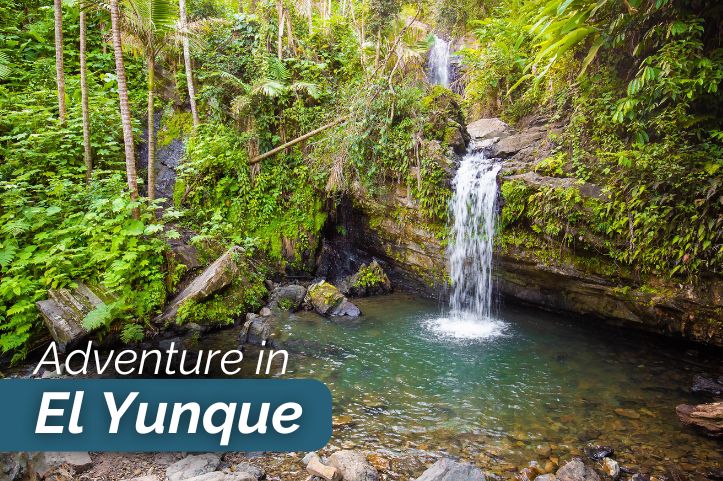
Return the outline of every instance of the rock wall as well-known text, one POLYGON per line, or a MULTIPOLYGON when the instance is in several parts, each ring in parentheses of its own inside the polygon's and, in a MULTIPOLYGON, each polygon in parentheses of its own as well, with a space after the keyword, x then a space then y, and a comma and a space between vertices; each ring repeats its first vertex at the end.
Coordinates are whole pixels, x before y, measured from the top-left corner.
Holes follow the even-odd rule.
MULTIPOLYGON (((508 301, 520 302, 551 311, 578 315, 584 318, 690 340, 714 346, 723 346, 723 282, 719 279, 708 279, 697 286, 678 285, 667 279, 650 276, 643 279, 626 272, 602 256, 584 258, 561 245, 542 257, 539 250, 510 246, 501 246, 495 260, 496 287, 500 295, 508 301)), ((356 199, 341 206, 336 219, 337 226, 343 226, 344 235, 331 235, 325 248, 348 260, 376 257, 385 262, 395 285, 434 298, 446 298, 447 270, 445 254, 445 226, 425 220, 405 187, 390 183, 387 193, 374 199, 356 199)), ((533 188, 548 187, 576 188, 582 196, 595 198, 603 195, 599 187, 570 178, 543 176, 533 170, 536 161, 545 157, 552 147, 547 139, 549 132, 559 130, 563 126, 546 124, 542 119, 533 119, 525 130, 516 132, 498 119, 483 119, 467 127, 473 139, 487 144, 491 155, 504 159, 499 182, 520 181, 533 188)), ((533 243, 546 244, 541 234, 533 243)), ((595 239, 589 238, 587 243, 594 244, 595 239)))

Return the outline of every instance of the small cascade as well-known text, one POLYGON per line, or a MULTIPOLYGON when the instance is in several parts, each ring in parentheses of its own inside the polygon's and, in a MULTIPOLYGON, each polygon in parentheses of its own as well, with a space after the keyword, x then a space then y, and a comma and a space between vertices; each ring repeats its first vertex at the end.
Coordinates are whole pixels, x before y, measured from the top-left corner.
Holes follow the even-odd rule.
POLYGON ((446 87, 450 87, 450 46, 449 42, 435 35, 434 38, 434 44, 430 50, 428 62, 428 81, 433 84, 438 84, 446 87))
POLYGON ((451 286, 450 310, 447 316, 431 321, 431 329, 444 336, 465 339, 484 339, 502 334, 505 326, 501 321, 494 319, 492 310, 493 298, 492 264, 498 192, 497 177, 501 165, 485 157, 484 152, 471 147, 462 160, 453 182, 454 193, 450 203, 450 214, 452 221, 448 251, 451 286))

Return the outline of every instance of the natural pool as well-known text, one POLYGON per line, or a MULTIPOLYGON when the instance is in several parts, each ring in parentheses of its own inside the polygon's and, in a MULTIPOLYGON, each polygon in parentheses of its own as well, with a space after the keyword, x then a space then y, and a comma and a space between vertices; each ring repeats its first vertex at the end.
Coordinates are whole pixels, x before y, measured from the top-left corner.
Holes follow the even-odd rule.
POLYGON ((448 338, 433 328, 441 310, 437 303, 402 294, 355 300, 364 314, 360 319, 327 319, 308 311, 291 314, 281 320, 281 341, 291 354, 288 376, 321 379, 332 389, 337 425, 331 443, 337 446, 453 455, 494 471, 511 470, 534 460, 544 463, 550 456, 564 458, 579 454, 588 443, 612 446, 621 466, 648 473, 678 473, 692 480, 721 469, 721 444, 682 427, 675 416, 675 405, 700 401, 688 391, 695 373, 719 374, 721 360, 714 355, 673 347, 662 340, 516 307, 502 309, 497 317, 504 320, 502 335, 476 340, 448 338))

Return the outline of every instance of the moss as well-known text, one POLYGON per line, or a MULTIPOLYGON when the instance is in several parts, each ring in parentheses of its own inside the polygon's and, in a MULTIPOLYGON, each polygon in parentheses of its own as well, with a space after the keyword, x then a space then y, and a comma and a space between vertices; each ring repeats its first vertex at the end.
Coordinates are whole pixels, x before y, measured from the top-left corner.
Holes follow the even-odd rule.
POLYGON ((159 148, 169 145, 173 140, 182 138, 189 135, 192 131, 193 123, 191 112, 172 112, 168 117, 164 113, 164 117, 161 123, 161 128, 157 133, 157 145, 159 148))

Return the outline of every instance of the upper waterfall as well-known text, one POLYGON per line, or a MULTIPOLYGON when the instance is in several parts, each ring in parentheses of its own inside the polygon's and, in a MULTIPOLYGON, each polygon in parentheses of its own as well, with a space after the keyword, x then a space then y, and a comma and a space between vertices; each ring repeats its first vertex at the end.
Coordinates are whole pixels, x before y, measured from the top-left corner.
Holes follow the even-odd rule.
POLYGON ((430 50, 428 62, 428 79, 430 83, 449 87, 450 83, 450 43, 438 36, 434 34, 434 43, 430 50))

